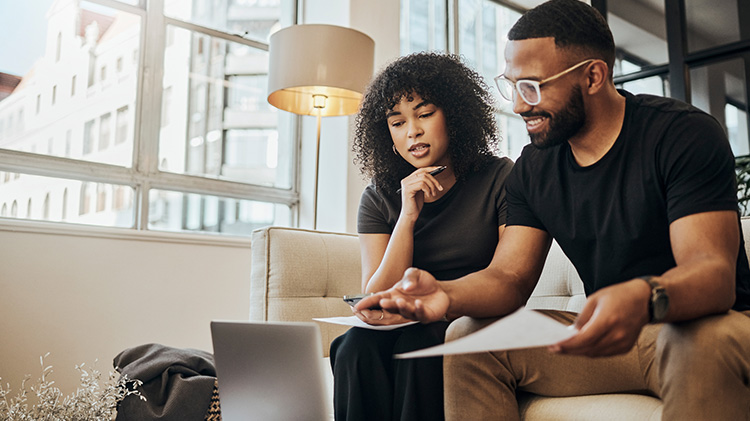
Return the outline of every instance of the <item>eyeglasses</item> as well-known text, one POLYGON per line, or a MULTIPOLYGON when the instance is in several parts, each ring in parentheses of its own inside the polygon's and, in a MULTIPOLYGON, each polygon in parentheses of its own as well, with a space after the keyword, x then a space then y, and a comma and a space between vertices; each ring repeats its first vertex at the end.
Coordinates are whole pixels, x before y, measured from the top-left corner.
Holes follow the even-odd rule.
POLYGON ((523 100, 529 105, 533 106, 538 105, 541 101, 541 94, 540 87, 544 84, 559 78, 576 69, 595 60, 596 59, 587 59, 559 73, 539 81, 524 79, 519 80, 515 82, 506 78, 503 74, 493 78, 502 97, 507 100, 513 102, 514 98, 513 94, 515 89, 523 100))

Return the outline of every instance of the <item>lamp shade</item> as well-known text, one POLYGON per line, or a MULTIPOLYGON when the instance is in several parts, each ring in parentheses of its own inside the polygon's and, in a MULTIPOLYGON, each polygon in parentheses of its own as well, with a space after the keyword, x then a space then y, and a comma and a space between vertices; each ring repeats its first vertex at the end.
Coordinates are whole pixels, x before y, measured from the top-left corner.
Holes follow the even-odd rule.
POLYGON ((374 41, 364 33, 345 27, 317 24, 291 26, 280 30, 271 35, 269 49, 268 102, 277 108, 301 115, 318 115, 318 109, 321 116, 337 116, 353 114, 357 112, 364 90, 372 76, 374 59, 374 41))

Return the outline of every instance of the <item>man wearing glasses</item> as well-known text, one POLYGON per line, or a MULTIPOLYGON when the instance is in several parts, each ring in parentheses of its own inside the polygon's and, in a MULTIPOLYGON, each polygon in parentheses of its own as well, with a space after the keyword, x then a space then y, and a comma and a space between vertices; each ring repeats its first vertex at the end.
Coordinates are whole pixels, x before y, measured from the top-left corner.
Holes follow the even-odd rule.
MULTIPOLYGON (((532 144, 526 147, 507 180, 508 220, 495 257, 486 269, 456 280, 439 283, 428 273, 412 267, 394 288, 359 302, 360 309, 380 304, 384 309, 426 322, 462 316, 485 318, 504 316, 524 305, 535 287, 553 237, 571 260, 583 280, 588 299, 580 315, 551 310, 548 315, 580 329, 573 337, 547 348, 448 356, 444 359, 446 419, 519 419, 515 390, 558 396, 641 391, 663 399, 663 420, 750 419, 750 275, 738 215, 732 152, 722 128, 713 117, 677 100, 617 91, 613 83, 614 41, 605 21, 593 8, 577 0, 553 0, 528 11, 511 29, 505 53, 506 71, 495 80, 502 95, 513 102, 514 111, 524 119, 532 144)), ((466 335, 495 320, 462 318, 452 323, 447 340, 466 335)))

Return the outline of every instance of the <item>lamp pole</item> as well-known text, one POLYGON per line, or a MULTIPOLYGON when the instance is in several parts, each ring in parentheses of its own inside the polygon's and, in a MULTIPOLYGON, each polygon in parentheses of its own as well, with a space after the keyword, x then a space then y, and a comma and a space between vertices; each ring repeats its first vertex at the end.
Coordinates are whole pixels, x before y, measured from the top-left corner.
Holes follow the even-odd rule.
POLYGON ((317 212, 318 208, 317 204, 318 200, 318 196, 320 149, 321 128, 322 110, 325 109, 327 96, 320 94, 315 94, 313 97, 313 105, 316 111, 317 123, 316 143, 315 166, 314 192, 313 209, 313 230, 317 230, 317 212))

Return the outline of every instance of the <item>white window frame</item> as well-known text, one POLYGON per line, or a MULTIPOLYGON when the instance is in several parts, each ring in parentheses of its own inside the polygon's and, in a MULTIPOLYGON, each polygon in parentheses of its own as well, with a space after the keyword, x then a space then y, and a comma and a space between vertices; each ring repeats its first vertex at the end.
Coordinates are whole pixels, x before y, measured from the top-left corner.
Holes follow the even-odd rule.
MULTIPOLYGON (((300 140, 299 119, 295 119, 293 133, 291 189, 268 187, 226 180, 190 175, 162 172, 158 168, 158 150, 161 121, 164 48, 166 40, 166 27, 170 25, 240 44, 267 51, 267 44, 163 15, 164 0, 140 0, 136 6, 115 0, 85 0, 91 3, 113 8, 139 16, 141 20, 139 63, 137 74, 139 91, 132 114, 134 118, 133 151, 132 167, 128 168, 114 165, 5 149, 0 149, 0 170, 9 173, 20 173, 90 182, 129 186, 134 189, 134 230, 148 230, 149 212, 149 193, 153 188, 188 194, 195 194, 282 204, 291 207, 292 225, 296 226, 299 221, 299 183, 300 140)), ((295 0, 292 21, 296 23, 298 6, 295 0)))

